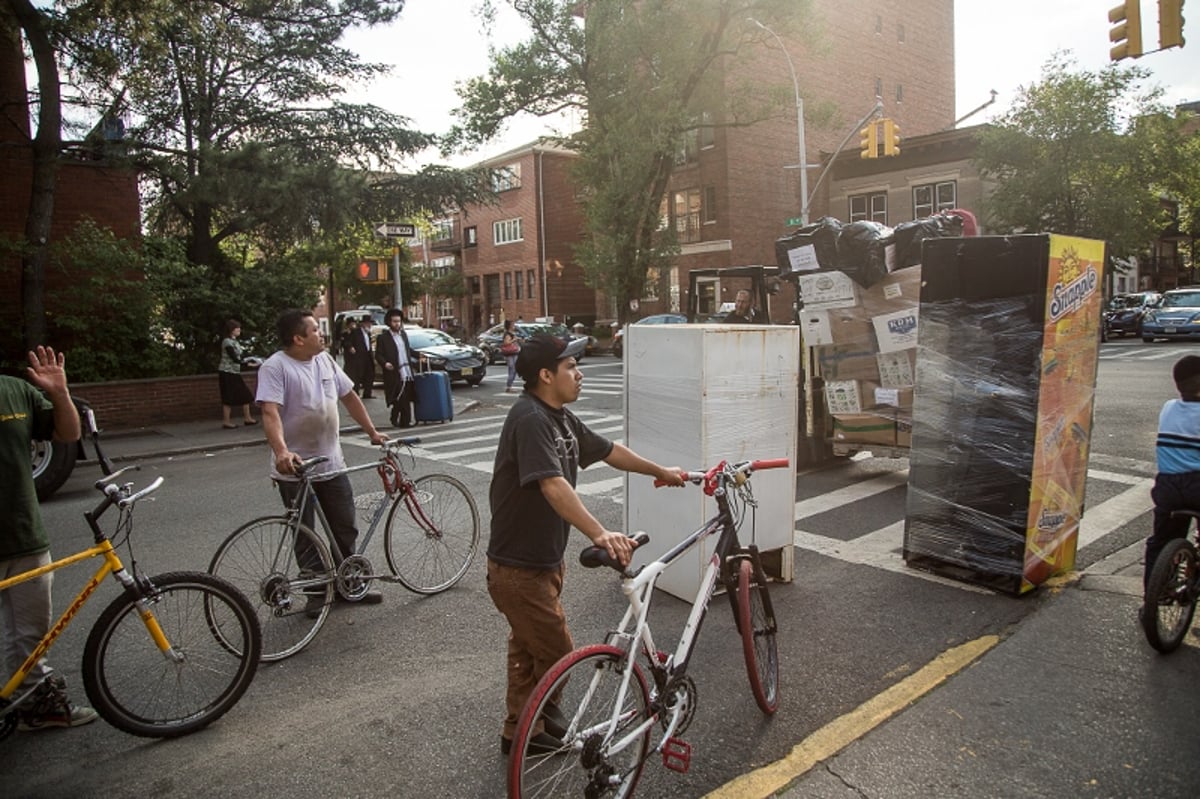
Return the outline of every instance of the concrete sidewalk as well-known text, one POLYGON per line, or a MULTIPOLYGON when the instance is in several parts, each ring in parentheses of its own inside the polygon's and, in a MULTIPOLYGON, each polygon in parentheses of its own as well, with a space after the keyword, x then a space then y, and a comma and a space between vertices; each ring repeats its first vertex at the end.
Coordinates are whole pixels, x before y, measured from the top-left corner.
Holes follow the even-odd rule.
POLYGON ((982 641, 960 670, 884 712, 877 707, 859 715, 859 729, 841 745, 828 746, 837 731, 822 730, 797 745, 789 757, 725 787, 712 796, 774 796, 783 799, 843 799, 924 797, 1193 797, 1200 788, 1200 689, 1200 642, 1196 626, 1177 652, 1161 656, 1147 644, 1135 616, 1141 601, 1141 542, 1053 585, 1038 589, 1055 593, 1010 634, 997 641, 982 641))

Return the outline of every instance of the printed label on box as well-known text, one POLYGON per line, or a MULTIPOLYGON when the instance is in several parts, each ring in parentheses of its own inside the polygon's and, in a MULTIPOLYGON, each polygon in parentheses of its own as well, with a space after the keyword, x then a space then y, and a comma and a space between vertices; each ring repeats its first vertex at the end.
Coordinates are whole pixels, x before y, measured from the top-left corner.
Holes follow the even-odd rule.
POLYGON ((800 317, 803 342, 804 346, 821 346, 834 343, 828 313, 822 310, 810 311, 806 309, 802 312, 800 317))
POLYGON ((915 385, 915 378, 913 366, 915 350, 902 350, 900 351, 876 354, 876 359, 881 385, 885 387, 906 387, 915 385))
POLYGON ((917 343, 918 313, 917 307, 874 317, 872 321, 874 325, 880 353, 888 353, 915 347, 917 343))
POLYGON ((857 381, 850 380, 826 382, 825 387, 826 402, 828 412, 832 414, 853 414, 860 413, 862 408, 857 381))
POLYGON ((895 258, 896 247, 894 243, 892 244, 888 244, 884 249, 884 254, 885 266, 888 273, 895 271, 896 267, 896 256, 895 258))
POLYGON ((853 307, 858 302, 853 280, 840 271, 826 271, 802 276, 798 279, 799 291, 805 305, 805 310, 811 310, 853 307))
POLYGON ((874 391, 874 399, 876 406, 885 405, 900 408, 911 408, 913 399, 913 389, 910 387, 894 387, 892 388, 876 388, 874 391))
POLYGON ((788 250, 788 257, 792 272, 802 272, 813 271, 819 268, 819 266, 814 245, 809 244, 788 250))

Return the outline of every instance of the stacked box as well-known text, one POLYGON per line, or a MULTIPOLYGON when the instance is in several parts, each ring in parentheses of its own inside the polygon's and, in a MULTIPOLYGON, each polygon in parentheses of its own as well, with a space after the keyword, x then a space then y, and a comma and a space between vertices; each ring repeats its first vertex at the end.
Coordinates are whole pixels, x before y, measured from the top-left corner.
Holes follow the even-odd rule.
POLYGON ((801 316, 803 345, 813 348, 813 355, 823 386, 823 396, 829 420, 829 435, 834 443, 872 445, 892 447, 906 446, 912 435, 910 418, 915 380, 917 322, 922 268, 918 265, 891 272, 867 288, 836 271, 819 271, 799 277, 799 287, 804 306, 801 316))

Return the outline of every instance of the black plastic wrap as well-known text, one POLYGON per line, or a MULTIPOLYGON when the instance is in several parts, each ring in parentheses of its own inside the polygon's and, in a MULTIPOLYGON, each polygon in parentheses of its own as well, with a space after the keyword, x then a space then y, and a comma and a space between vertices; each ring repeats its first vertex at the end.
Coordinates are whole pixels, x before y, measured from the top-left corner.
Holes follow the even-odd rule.
POLYGON ((817 264, 820 269, 837 269, 839 261, 838 254, 838 240, 843 224, 834 217, 823 217, 815 222, 805 226, 787 236, 777 239, 775 245, 777 263, 781 276, 787 276, 801 270, 795 270, 793 258, 789 253, 809 245, 813 247, 817 264))
POLYGON ((837 254, 838 258, 838 269, 850 277, 860 286, 868 288, 886 276, 889 272, 888 264, 889 256, 888 249, 894 245, 893 229, 889 227, 873 221, 857 221, 843 227, 838 238, 837 254))
POLYGON ((921 244, 926 239, 934 238, 957 237, 963 235, 963 221, 961 217, 951 214, 936 214, 936 215, 898 224, 894 229, 893 233, 895 244, 895 269, 901 269, 921 263, 921 244))

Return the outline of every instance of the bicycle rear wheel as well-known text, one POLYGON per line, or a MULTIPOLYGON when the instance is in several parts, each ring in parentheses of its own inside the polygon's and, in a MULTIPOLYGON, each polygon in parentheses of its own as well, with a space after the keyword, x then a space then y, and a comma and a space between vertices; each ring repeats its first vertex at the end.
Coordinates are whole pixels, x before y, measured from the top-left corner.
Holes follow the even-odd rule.
POLYGON ((747 672, 754 698, 763 713, 770 715, 777 710, 779 701, 778 688, 779 667, 776 640, 776 623, 763 575, 748 558, 740 560, 737 590, 738 620, 747 672))
POLYGON ((206 573, 176 572, 149 578, 156 591, 148 595, 149 608, 173 650, 166 654, 159 649, 142 620, 136 597, 128 589, 103 611, 88 636, 83 655, 83 681, 88 698, 102 717, 119 730, 138 736, 168 738, 188 734, 216 720, 237 703, 255 676, 261 644, 259 625, 249 601, 229 583, 206 573))
POLYGON ((642 770, 650 742, 651 724, 628 741, 622 741, 651 717, 648 687, 642 671, 636 662, 626 660, 621 649, 606 645, 592 645, 573 651, 558 661, 539 681, 520 718, 512 745, 508 782, 508 799, 552 799, 583 796, 622 798, 632 796, 642 770), (534 736, 535 722, 554 704, 568 725, 562 748, 554 752, 530 751, 529 742, 534 736), (624 677, 632 672, 622 707, 616 708, 617 699, 624 677), (614 730, 609 727, 615 713, 618 721, 614 730), (623 747, 615 751, 614 746, 623 742, 623 747))
POLYGON ((447 475, 435 474, 421 477, 413 482, 411 491, 402 492, 393 504, 387 520, 384 539, 387 560, 390 570, 406 588, 417 593, 432 594, 447 590, 464 576, 476 553, 480 531, 479 515, 475 502, 466 486, 456 479, 447 475))
POLYGON ((256 612, 261 629, 263 642, 261 659, 268 662, 280 660, 299 652, 315 637, 327 617, 334 595, 333 561, 326 544, 315 532, 301 524, 294 525, 285 517, 267 517, 252 521, 232 533, 219 547, 209 567, 209 572, 227 580, 249 598, 256 612))
POLYGON ((1179 646, 1190 628, 1194 616, 1197 596, 1200 591, 1200 567, 1195 546, 1185 539, 1175 539, 1167 543, 1160 552, 1148 580, 1141 619, 1144 632, 1149 643, 1157 650, 1164 653, 1172 652, 1179 646))

